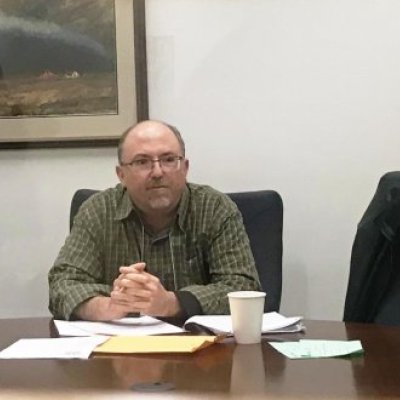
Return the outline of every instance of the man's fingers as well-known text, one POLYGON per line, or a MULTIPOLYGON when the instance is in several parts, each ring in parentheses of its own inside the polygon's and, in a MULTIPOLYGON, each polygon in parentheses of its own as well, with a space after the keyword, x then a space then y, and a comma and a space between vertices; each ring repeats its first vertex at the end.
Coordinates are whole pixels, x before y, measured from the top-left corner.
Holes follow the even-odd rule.
POLYGON ((158 278, 148 273, 144 272, 142 273, 130 273, 123 275, 119 276, 116 286, 122 288, 133 288, 143 286, 151 290, 157 290, 157 287, 161 284, 158 278))
POLYGON ((152 296, 152 292, 148 290, 142 289, 127 289, 123 291, 112 291, 110 296, 114 299, 119 300, 125 300, 129 302, 134 302, 139 300, 148 301, 152 296))
POLYGON ((113 295, 112 294, 111 300, 114 306, 119 307, 123 309, 127 312, 141 312, 148 309, 150 303, 149 299, 145 299, 141 297, 129 298, 125 296, 120 296, 117 294, 113 295))
POLYGON ((116 283, 111 294, 112 301, 116 304, 129 310, 129 312, 140 312, 149 315, 158 315, 163 316, 168 312, 167 293, 160 281, 158 277, 152 275, 145 271, 140 272, 129 267, 121 267, 121 271, 127 272, 122 274, 116 279, 116 283))
MULTIPOLYGON (((133 267, 129 266, 130 267, 120 267, 120 272, 121 272, 117 279, 114 282, 114 288, 118 288, 118 287, 122 288, 127 285, 126 284, 125 280, 130 280, 135 281, 139 283, 143 283, 145 282, 145 278, 139 278, 143 273, 141 269, 137 269, 133 267)), ((143 268, 144 267, 145 263, 141 263, 143 268)))
POLYGON ((122 277, 121 278, 118 282, 118 286, 122 288, 140 288, 147 285, 149 281, 148 277, 136 274, 129 274, 122 277))
POLYGON ((146 265, 144 262, 140 262, 140 263, 131 264, 130 266, 121 266, 119 269, 119 270, 121 274, 136 273, 140 273, 144 271, 146 265))

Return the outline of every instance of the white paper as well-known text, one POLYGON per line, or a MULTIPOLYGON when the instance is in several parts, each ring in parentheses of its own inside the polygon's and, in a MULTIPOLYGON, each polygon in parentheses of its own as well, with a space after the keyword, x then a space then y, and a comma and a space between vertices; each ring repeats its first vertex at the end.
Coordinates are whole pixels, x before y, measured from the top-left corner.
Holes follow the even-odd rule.
MULTIPOLYGON (((285 317, 277 312, 263 313, 262 333, 274 333, 297 332, 303 330, 304 326, 300 323, 302 317, 298 316, 294 317, 285 317)), ((185 322, 185 326, 190 330, 190 324, 192 323, 203 326, 217 333, 223 333, 232 334, 232 323, 230 315, 203 315, 199 316, 195 316, 190 318, 185 322)))
POLYGON ((49 338, 21 339, 19 340, 0 352, 0 359, 75 359, 88 359, 94 348, 108 339, 108 337, 102 336, 90 336, 92 337, 78 338, 49 338))
POLYGON ((142 336, 164 334, 183 333, 184 329, 175 326, 149 316, 140 316, 142 317, 124 318, 108 322, 71 321, 67 321, 55 320, 54 322, 60 336, 88 336, 92 335, 123 336, 142 336))

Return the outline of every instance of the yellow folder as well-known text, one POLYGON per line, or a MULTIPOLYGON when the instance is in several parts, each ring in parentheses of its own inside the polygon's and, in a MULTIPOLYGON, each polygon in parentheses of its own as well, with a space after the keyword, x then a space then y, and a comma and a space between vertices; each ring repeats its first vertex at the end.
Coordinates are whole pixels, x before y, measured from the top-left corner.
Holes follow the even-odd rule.
POLYGON ((118 336, 112 337, 102 344, 95 348, 94 352, 97 353, 177 353, 192 353, 209 346, 223 339, 223 337, 217 336, 195 336, 169 335, 167 336, 142 336, 138 337, 126 336, 118 336))

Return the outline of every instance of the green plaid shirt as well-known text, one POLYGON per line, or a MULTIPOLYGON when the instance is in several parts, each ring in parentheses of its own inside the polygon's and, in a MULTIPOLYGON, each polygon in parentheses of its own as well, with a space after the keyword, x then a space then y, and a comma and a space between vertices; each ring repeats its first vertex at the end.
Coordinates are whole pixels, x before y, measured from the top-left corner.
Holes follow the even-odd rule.
POLYGON ((249 243, 240 212, 228 196, 206 186, 187 184, 178 209, 177 218, 168 233, 156 237, 146 231, 125 189, 120 184, 115 187, 93 195, 81 207, 76 217, 71 231, 54 264, 49 273, 50 302, 49 308, 56 319, 71 319, 76 307, 89 298, 100 295, 109 296, 113 282, 119 274, 119 267, 144 261, 148 272, 158 277, 166 289, 176 291, 188 291, 196 298, 205 314, 222 314, 229 313, 227 292, 239 290, 260 290, 260 285, 249 243))

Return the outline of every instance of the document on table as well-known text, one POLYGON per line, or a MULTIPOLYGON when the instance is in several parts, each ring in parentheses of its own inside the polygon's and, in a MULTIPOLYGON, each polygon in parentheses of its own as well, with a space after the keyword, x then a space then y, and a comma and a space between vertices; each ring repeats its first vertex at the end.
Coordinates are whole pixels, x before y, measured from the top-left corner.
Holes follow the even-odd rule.
MULTIPOLYGON (((189 331, 203 328, 216 334, 226 334, 233 335, 231 315, 198 315, 190 318, 184 323, 184 328, 189 331)), ((298 316, 294 317, 286 317, 276 312, 272 312, 263 314, 262 333, 287 333, 303 331, 306 327, 301 323, 302 317, 298 316)))
POLYGON ((152 317, 146 316, 140 316, 142 317, 124 318, 107 322, 72 321, 53 320, 60 336, 89 336, 93 335, 120 336, 140 336, 183 333, 184 329, 175 326, 152 317))
POLYGON ((97 347, 93 352, 100 353, 130 353, 134 354, 147 353, 192 353, 212 345, 217 342, 221 341, 224 337, 210 336, 174 336, 157 336, 127 337, 119 336, 110 338, 104 343, 97 347))
POLYGON ((321 358, 336 357, 354 354, 362 354, 363 350, 361 342, 358 340, 349 341, 327 340, 301 340, 297 342, 282 342, 278 343, 274 342, 269 342, 270 345, 287 357, 293 359, 321 358))
POLYGON ((80 359, 88 359, 94 348, 106 341, 110 337, 102 336, 91 336, 89 337, 57 338, 48 338, 20 339, 5 349, 0 352, 0 359, 71 359, 75 358, 80 359))

